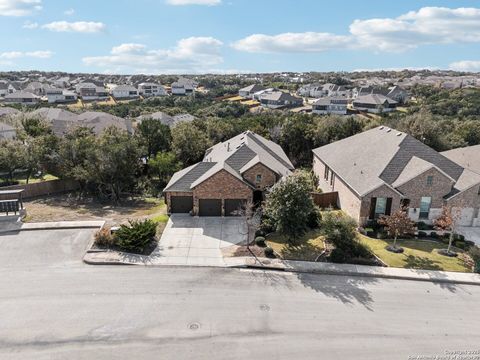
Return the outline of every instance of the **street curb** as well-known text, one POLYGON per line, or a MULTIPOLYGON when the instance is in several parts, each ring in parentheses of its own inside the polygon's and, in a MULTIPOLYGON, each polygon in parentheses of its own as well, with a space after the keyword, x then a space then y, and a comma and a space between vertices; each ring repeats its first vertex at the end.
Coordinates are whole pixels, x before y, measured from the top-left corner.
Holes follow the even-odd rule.
POLYGON ((280 271, 294 273, 316 274, 319 275, 330 275, 347 276, 364 277, 379 278, 399 280, 416 281, 436 283, 456 284, 467 285, 480 286, 480 279, 478 282, 470 281, 455 280, 445 279, 431 279, 419 277, 409 276, 399 276, 384 274, 375 274, 363 272, 337 271, 331 271, 327 270, 315 271, 298 270, 289 268, 274 267, 257 265, 248 265, 248 263, 245 267, 259 270, 280 271))

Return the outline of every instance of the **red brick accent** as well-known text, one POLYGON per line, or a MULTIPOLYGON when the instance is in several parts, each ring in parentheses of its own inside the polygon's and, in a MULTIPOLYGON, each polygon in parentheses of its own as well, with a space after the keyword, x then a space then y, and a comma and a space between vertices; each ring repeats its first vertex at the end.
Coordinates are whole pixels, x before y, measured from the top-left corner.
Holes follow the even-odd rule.
POLYGON ((197 215, 199 210, 199 199, 222 199, 222 215, 224 215, 224 199, 240 199, 253 200, 253 189, 225 170, 222 170, 203 182, 193 189, 194 205, 194 214, 197 215))
POLYGON ((258 163, 244 173, 243 174, 244 179, 246 180, 256 188, 263 191, 268 188, 274 185, 277 181, 277 177, 275 173, 270 169, 264 165, 260 163, 258 163), (260 183, 256 182, 257 175, 261 175, 262 179, 260 183))

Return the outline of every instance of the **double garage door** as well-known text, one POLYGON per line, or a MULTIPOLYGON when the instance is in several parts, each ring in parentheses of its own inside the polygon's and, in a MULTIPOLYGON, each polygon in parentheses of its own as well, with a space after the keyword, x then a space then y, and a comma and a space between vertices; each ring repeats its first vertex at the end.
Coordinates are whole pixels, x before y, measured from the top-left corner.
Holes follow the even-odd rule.
MULTIPOLYGON (((199 199, 199 216, 208 216, 212 217, 217 216, 222 216, 222 199, 199 199)), ((188 213, 193 210, 193 197, 189 196, 171 196, 171 213, 188 213)), ((238 215, 238 211, 247 200, 242 199, 224 199, 225 211, 225 216, 233 216, 238 215)))
MULTIPOLYGON (((199 199, 199 216, 222 216, 222 199, 199 199)), ((225 211, 225 216, 232 216, 239 215, 238 211, 245 202, 245 200, 241 199, 224 199, 225 211)))

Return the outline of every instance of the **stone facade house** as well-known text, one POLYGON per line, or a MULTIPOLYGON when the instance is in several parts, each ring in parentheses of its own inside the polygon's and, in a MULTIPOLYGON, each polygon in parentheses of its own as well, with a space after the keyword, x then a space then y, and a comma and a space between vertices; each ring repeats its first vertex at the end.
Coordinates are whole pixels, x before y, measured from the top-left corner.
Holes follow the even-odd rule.
POLYGON ((165 197, 169 213, 189 213, 200 216, 234 216, 242 204, 248 201, 257 202, 263 200, 265 192, 283 177, 290 175, 294 168, 292 164, 280 146, 252 132, 247 131, 231 139, 212 147, 206 151, 203 161, 193 165, 174 174, 164 190, 165 197))
MULTIPOLYGON (((319 148, 314 150, 313 170, 319 179, 319 187, 325 192, 338 192, 338 206, 362 225, 383 215, 389 215, 398 209, 405 208, 412 220, 432 223, 441 213, 442 205, 449 205, 461 209, 460 226, 480 226, 479 214, 480 202, 480 160, 476 160, 476 165, 463 164, 454 157, 455 153, 439 153, 407 134, 382 126, 319 148)), ((469 158, 480 159, 479 148, 469 150, 469 158)))

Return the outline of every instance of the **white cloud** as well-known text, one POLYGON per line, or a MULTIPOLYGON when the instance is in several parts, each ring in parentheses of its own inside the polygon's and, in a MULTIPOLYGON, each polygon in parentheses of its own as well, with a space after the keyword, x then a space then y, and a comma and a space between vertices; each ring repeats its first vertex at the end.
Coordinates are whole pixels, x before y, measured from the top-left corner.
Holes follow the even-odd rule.
POLYGON ((107 69, 111 73, 126 73, 130 72, 139 73, 172 73, 205 71, 214 66, 222 63, 223 59, 220 52, 223 42, 211 37, 192 37, 178 41, 177 45, 172 49, 165 49, 149 50, 145 45, 133 43, 123 44, 113 48, 109 55, 103 56, 86 57, 82 59, 84 64, 88 66, 107 69))
POLYGON ((221 4, 222 0, 166 0, 167 4, 176 6, 193 5, 200 5, 213 6, 221 4))
POLYGON ((22 27, 26 29, 35 29, 39 27, 39 24, 35 22, 26 21, 23 25, 22 27))
POLYGON ((451 63, 448 67, 452 70, 470 72, 480 72, 480 60, 477 61, 473 60, 462 60, 464 61, 459 61, 451 63))
POLYGON ((72 8, 69 9, 65 11, 64 12, 65 15, 67 16, 71 16, 75 14, 75 10, 72 8))
POLYGON ((286 33, 274 35, 256 34, 249 36, 234 43, 233 47, 241 51, 254 52, 276 52, 280 53, 297 52, 319 52, 334 49, 343 49, 362 48, 388 52, 400 52, 415 48, 419 46, 433 44, 468 43, 480 43, 480 8, 459 8, 455 9, 440 7, 425 7, 416 11, 412 11, 395 18, 378 18, 362 20, 356 20, 349 26, 349 35, 340 35, 320 32, 286 33))
POLYGON ((97 33, 106 30, 106 25, 100 22, 89 22, 83 21, 75 22, 59 21, 49 23, 42 26, 42 28, 57 32, 68 32, 91 33, 97 33))
POLYGON ((42 9, 42 0, 0 0, 0 16, 26 16, 31 14, 34 12, 42 9))
POLYGON ((359 46, 376 49, 382 51, 400 52, 409 49, 415 48, 422 45, 435 44, 445 44, 459 42, 480 42, 480 9, 474 8, 461 8, 453 9, 441 7, 424 7, 417 11, 412 11, 396 18, 371 19, 367 20, 355 20, 350 27, 350 32, 356 39, 359 46))
POLYGON ((247 37, 234 43, 233 47, 238 50, 249 52, 265 52, 269 53, 276 52, 319 52, 336 48, 341 48, 348 47, 350 40, 348 36, 341 36, 328 33, 306 32, 304 33, 285 33, 273 36, 261 34, 255 34, 247 37))
POLYGON ((6 59, 8 60, 24 58, 30 58, 45 59, 50 58, 53 54, 53 52, 49 51, 41 50, 43 51, 34 51, 24 52, 16 51, 6 52, 0 53, 0 59, 6 59))

